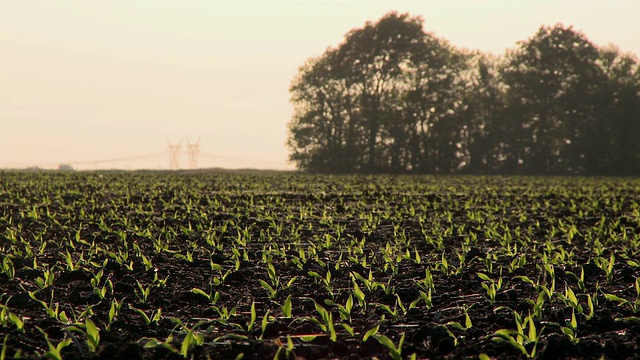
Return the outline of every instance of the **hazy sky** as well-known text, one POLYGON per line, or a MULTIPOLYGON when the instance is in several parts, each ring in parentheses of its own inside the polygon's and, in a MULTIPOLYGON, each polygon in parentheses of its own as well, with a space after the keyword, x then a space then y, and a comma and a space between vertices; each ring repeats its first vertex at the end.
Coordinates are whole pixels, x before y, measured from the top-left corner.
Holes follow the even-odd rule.
MULTIPOLYGON (((617 44, 622 51, 640 54, 640 0, 417 0, 413 1, 337 0, 0 0, 0 168, 36 166, 55 168, 61 163, 69 163, 81 169, 124 168, 169 168, 168 142, 201 142, 200 166, 276 168, 287 169, 286 126, 292 114, 288 88, 299 67, 306 59, 322 54, 328 46, 338 46, 346 32, 370 20, 375 21, 391 10, 422 16, 425 21, 425 30, 450 41, 455 46, 501 54, 519 41, 531 38, 541 25, 570 24, 598 45, 617 44), (123 159, 112 162, 97 161, 123 159)), ((186 150, 184 145, 180 165, 187 168, 186 150)))

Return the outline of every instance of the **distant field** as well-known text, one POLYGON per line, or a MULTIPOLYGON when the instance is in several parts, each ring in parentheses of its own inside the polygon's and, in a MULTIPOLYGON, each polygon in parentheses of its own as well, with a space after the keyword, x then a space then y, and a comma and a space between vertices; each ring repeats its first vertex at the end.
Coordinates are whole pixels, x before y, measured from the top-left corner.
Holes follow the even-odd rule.
POLYGON ((640 179, 592 178, 377 176, 322 176, 268 173, 250 174, 196 173, 2 172, 0 180, 0 357, 156 359, 179 358, 211 359, 430 358, 640 358, 640 179))

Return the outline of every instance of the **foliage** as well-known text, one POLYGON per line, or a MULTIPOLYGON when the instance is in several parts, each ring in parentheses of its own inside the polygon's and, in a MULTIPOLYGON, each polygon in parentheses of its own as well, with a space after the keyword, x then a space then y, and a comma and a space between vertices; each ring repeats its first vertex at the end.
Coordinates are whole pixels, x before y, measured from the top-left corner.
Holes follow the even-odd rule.
POLYGON ((560 24, 541 27, 535 35, 500 57, 455 48, 446 41, 424 31, 422 18, 391 12, 380 19, 348 32, 341 44, 316 58, 309 59, 300 69, 290 88, 295 111, 289 125, 290 159, 302 170, 313 172, 362 173, 504 173, 514 174, 640 174, 640 148, 636 139, 640 134, 640 64, 635 56, 621 53, 614 47, 596 47, 581 33, 560 24))
POLYGON ((178 356, 188 358, 226 357, 296 358, 333 357, 338 350, 347 357, 434 358, 475 357, 553 357, 561 347, 568 357, 589 351, 595 357, 638 357, 637 348, 620 344, 634 344, 640 309, 640 234, 640 181, 632 178, 528 177, 322 176, 303 174, 210 174, 85 172, 52 173, 0 172, 1 271, 0 276, 0 358, 109 358, 113 352, 140 351, 145 358, 178 356))

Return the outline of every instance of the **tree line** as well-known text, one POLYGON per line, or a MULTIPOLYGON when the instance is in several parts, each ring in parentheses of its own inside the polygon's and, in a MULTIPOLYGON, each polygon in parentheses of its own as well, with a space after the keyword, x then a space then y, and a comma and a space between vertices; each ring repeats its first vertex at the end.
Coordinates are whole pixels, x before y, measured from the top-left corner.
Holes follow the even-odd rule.
POLYGON ((456 48, 447 41, 423 30, 423 21, 419 17, 391 12, 380 19, 348 32, 340 46, 328 48, 322 55, 307 60, 293 80, 290 89, 294 112, 288 126, 290 159, 299 169, 312 172, 354 173, 504 174, 587 175, 640 175, 640 66, 636 55, 622 53, 613 45, 601 47, 590 42, 584 34, 563 25, 543 26, 530 39, 521 42, 501 56, 456 48))

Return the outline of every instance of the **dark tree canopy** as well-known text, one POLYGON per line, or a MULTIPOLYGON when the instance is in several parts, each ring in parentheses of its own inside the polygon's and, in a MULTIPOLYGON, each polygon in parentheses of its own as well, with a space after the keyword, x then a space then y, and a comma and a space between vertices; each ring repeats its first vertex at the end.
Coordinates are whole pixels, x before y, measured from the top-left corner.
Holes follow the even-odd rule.
POLYGON ((391 12, 376 22, 348 32, 343 43, 302 65, 290 88, 295 111, 289 126, 290 159, 302 170, 315 172, 410 173, 596 174, 640 175, 640 99, 640 71, 636 56, 621 53, 614 47, 600 48, 593 44, 581 33, 564 26, 543 27, 532 37, 501 57, 460 50, 432 34, 424 32, 421 18, 391 12))

